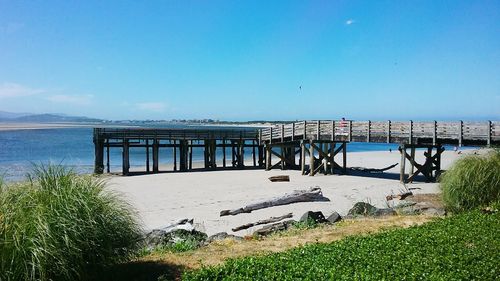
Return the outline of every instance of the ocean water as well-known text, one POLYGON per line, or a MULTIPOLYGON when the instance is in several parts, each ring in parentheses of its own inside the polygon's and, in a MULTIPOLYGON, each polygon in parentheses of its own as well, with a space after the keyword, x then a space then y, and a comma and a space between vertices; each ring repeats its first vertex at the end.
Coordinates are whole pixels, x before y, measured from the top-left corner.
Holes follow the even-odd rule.
MULTIPOLYGON (((21 180, 32 170, 33 164, 63 164, 71 167, 80 173, 89 173, 93 172, 94 154, 94 147, 92 139, 93 128, 61 128, 59 129, 47 129, 0 131, 0 176, 6 182, 21 180)), ((348 143, 348 152, 369 151, 378 151, 397 150, 398 144, 356 143, 348 143)), ((130 148, 130 166, 145 169, 146 152, 144 148, 130 148)), ((110 172, 121 172, 121 148, 110 148, 110 172)), ((160 148, 160 165, 173 164, 172 148, 160 148)), ((193 161, 203 161, 203 148, 194 148, 193 153, 193 161)), ((244 155, 251 155, 251 148, 247 148, 244 155)), ((222 153, 219 148, 217 160, 222 158, 222 153)), ((186 128, 186 126, 174 126, 178 128, 186 128)), ((229 148, 226 152, 230 160, 229 148)))

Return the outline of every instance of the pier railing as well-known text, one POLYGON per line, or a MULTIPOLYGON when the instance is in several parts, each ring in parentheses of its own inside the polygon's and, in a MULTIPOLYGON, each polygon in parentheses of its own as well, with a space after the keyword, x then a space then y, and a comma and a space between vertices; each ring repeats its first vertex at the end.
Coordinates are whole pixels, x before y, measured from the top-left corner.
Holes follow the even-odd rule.
POLYGON ((431 143, 467 145, 489 145, 500 142, 500 121, 463 121, 445 122, 435 121, 427 122, 405 121, 362 121, 340 120, 315 120, 313 121, 304 121, 287 124, 282 124, 276 125, 266 128, 260 130, 260 138, 261 142, 275 142, 294 141, 304 139, 342 141, 373 142, 398 143, 421 143, 419 142, 431 143))

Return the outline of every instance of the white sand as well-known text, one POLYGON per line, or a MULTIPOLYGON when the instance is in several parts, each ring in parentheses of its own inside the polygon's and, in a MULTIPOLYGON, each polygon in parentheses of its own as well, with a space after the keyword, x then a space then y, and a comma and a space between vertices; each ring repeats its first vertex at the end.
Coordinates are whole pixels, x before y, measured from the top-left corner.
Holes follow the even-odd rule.
MULTIPOLYGON (((384 174, 387 178, 379 177, 380 174, 362 176, 340 175, 331 175, 301 176, 300 171, 284 170, 247 170, 171 173, 125 177, 111 176, 107 187, 122 194, 137 210, 146 230, 161 227, 180 218, 193 218, 199 229, 209 235, 224 231, 232 234, 231 228, 244 224, 292 212, 297 221, 305 211, 321 211, 327 216, 336 211, 344 216, 356 201, 368 202, 378 207, 387 207, 385 197, 391 193, 398 194, 404 187, 399 181, 399 165, 384 174), (332 202, 321 202, 299 203, 253 211, 252 213, 221 217, 219 215, 221 210, 239 208, 251 203, 272 198, 299 189, 305 189, 315 186, 321 187, 324 195, 332 202), (290 175, 290 182, 269 182, 268 177, 276 175, 290 175)), ((400 162, 400 154, 396 151, 391 152, 366 152, 348 153, 348 167, 358 166, 373 168, 381 168, 400 162)), ((416 188, 413 193, 437 193, 439 189, 436 183, 417 182, 406 186, 416 188)), ((442 157, 442 168, 446 169, 457 158, 473 151, 469 150, 461 154, 446 150, 442 157)), ((235 233, 239 235, 252 234, 256 227, 235 233)), ((423 151, 417 151, 418 162, 423 163, 423 151)))

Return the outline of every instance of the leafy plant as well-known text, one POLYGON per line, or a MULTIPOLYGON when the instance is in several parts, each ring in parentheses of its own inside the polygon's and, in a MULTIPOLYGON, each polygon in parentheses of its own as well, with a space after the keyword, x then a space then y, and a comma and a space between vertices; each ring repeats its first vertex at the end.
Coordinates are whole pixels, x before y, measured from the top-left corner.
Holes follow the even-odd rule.
POLYGON ((457 212, 468 210, 494 202, 500 200, 500 150, 495 150, 485 156, 471 155, 458 160, 451 168, 440 177, 440 186, 442 190, 443 200, 446 206, 450 211, 457 212))
POLYGON ((496 280, 500 272, 498 265, 500 258, 500 212, 492 214, 483 214, 479 210, 434 221, 424 225, 403 229, 392 230, 369 236, 356 236, 327 244, 309 244, 285 252, 256 257, 248 257, 230 260, 222 265, 184 273, 182 280, 496 280))
POLYGON ((27 182, 9 186, 0 193, 0 280, 62 280, 91 279, 91 272, 97 272, 109 265, 126 260, 135 252, 140 230, 129 205, 113 194, 104 190, 103 182, 90 176, 79 176, 64 166, 35 166, 27 182))

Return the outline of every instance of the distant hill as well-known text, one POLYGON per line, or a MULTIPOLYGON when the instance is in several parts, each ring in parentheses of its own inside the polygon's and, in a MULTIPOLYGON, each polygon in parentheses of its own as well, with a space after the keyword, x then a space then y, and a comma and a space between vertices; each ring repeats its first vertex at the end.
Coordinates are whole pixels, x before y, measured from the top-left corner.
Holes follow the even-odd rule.
POLYGON ((15 113, 0 111, 0 121, 7 122, 18 122, 23 123, 27 122, 42 123, 65 122, 73 122, 77 123, 84 122, 101 122, 105 120, 95 118, 91 118, 82 116, 72 116, 61 114, 41 114, 19 113, 15 113))

